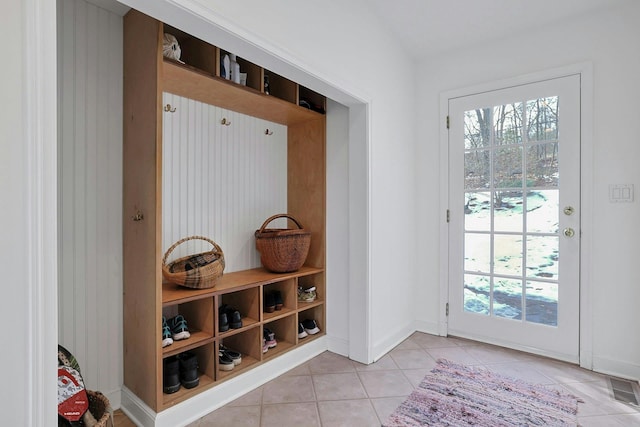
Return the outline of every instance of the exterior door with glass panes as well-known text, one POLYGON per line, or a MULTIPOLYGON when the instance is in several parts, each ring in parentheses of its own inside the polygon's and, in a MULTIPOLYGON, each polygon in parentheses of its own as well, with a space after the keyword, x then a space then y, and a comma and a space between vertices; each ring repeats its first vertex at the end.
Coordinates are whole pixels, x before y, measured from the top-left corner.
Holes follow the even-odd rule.
POLYGON ((449 100, 449 210, 449 302, 448 333, 577 362, 579 354, 580 142, 580 75, 574 75, 449 100))

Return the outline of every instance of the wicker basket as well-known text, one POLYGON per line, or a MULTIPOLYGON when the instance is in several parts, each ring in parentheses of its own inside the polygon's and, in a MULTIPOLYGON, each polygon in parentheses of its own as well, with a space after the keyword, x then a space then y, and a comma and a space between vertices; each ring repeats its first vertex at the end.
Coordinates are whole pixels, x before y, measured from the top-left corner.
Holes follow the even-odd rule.
POLYGON ((97 422, 94 427, 102 427, 113 426, 113 420, 111 417, 110 401, 101 393, 97 391, 86 390, 89 400, 89 410, 97 422))
POLYGON ((280 214, 270 217, 265 221, 260 229, 255 232, 256 242, 256 247, 261 256, 261 263, 267 270, 278 273, 291 272, 298 270, 304 263, 307 257, 310 245, 311 233, 305 230, 299 222, 291 216, 286 214, 280 214), (267 225, 276 218, 288 218, 294 222, 298 227, 298 229, 266 229, 267 225))
POLYGON ((222 277, 225 265, 224 254, 221 248, 213 241, 205 237, 199 236, 194 236, 181 239, 169 248, 165 254, 162 261, 162 272, 165 279, 172 283, 189 288, 202 289, 214 287, 220 277, 222 277), (213 249, 210 251, 180 258, 167 264, 168 255, 179 245, 187 241, 195 239, 204 240, 212 245, 213 249))

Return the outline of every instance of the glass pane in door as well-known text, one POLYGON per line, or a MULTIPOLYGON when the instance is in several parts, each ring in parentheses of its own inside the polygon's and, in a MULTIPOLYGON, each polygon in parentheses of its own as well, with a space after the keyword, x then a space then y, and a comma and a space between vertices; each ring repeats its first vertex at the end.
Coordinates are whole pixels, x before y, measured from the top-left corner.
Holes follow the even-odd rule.
POLYGON ((559 241, 558 234, 558 185, 559 181, 558 154, 558 97, 551 96, 466 111, 464 115, 464 204, 464 311, 523 322, 529 322, 557 326, 559 241))

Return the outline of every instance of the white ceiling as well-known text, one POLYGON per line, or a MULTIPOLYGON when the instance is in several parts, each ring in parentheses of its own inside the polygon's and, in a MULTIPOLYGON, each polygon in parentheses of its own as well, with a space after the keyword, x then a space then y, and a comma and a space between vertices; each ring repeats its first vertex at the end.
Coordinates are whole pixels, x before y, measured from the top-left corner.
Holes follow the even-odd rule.
MULTIPOLYGON (((620 6, 637 0, 362 0, 374 13, 412 57, 419 59, 436 54, 480 44, 524 31, 531 31, 541 27, 550 26, 574 17, 620 6)), ((129 8, 117 0, 85 0, 124 16, 129 8)))
POLYGON ((420 58, 450 50, 454 50, 530 30, 554 24, 573 17, 629 3, 638 0, 364 0, 373 4, 373 9, 380 19, 405 47, 412 56, 420 58))

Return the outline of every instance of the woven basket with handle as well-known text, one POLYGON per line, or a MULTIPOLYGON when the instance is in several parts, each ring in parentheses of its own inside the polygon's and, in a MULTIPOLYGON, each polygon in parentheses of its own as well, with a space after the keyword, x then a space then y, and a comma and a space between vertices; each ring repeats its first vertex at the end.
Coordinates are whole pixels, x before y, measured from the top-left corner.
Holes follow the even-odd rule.
POLYGON ((89 410, 95 419, 96 423, 92 425, 95 427, 113 427, 113 416, 109 401, 100 391, 95 391, 87 390, 87 394, 89 399, 89 410))
POLYGON ((162 272, 163 276, 167 281, 181 286, 198 289, 202 289, 214 287, 220 277, 222 277, 225 266, 224 254, 220 246, 210 239, 202 236, 190 236, 182 239, 178 241, 167 250, 162 261, 162 272), (196 239, 203 240, 211 244, 214 248, 210 251, 196 254, 180 258, 167 264, 167 259, 173 250, 182 243, 196 239))
POLYGON ((287 214, 279 214, 271 217, 265 221, 260 229, 255 232, 256 243, 256 247, 261 256, 261 263, 267 270, 278 273, 290 272, 297 271, 304 263, 307 257, 310 245, 311 233, 305 230, 298 220, 287 214), (268 229, 266 228, 269 223, 278 218, 288 218, 296 224, 299 229, 268 229))

